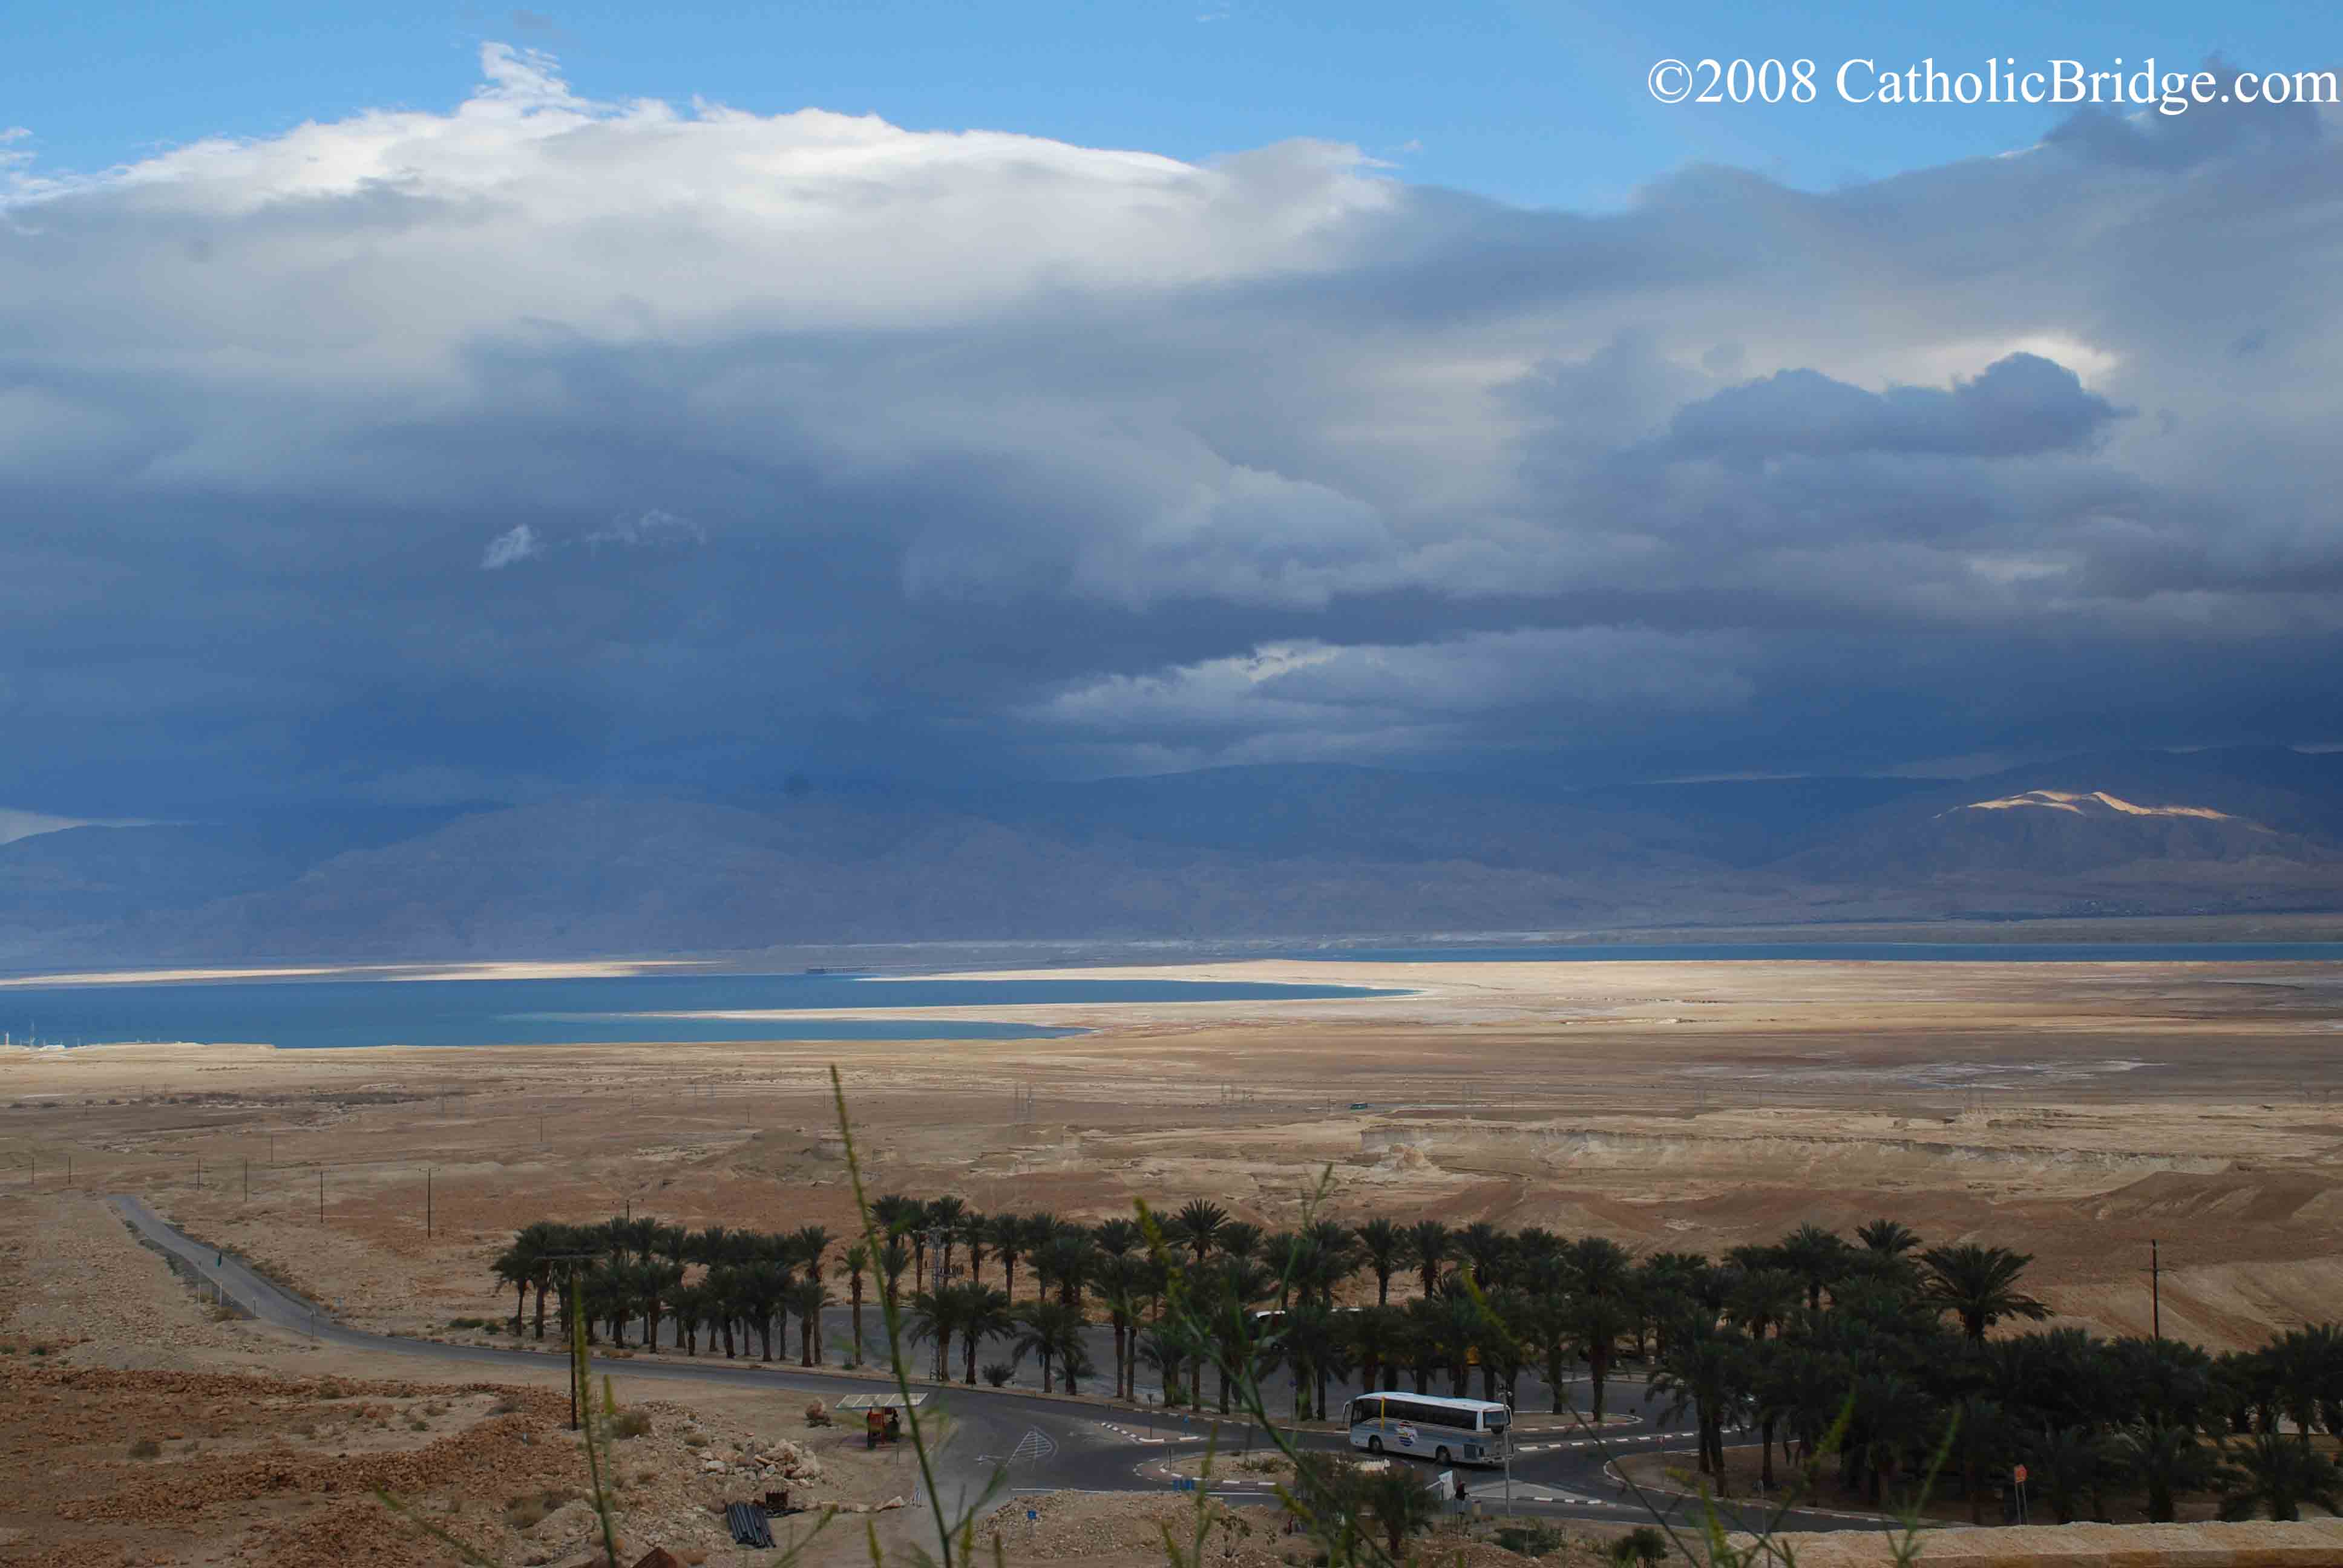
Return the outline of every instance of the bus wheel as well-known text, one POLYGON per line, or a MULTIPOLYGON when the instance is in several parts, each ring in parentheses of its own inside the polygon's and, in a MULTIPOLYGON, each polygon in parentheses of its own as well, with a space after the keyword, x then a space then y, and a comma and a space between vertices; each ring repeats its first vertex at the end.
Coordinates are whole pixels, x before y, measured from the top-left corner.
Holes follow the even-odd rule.
POLYGON ((1452 1462, 1451 1454, 1449 1449, 1443 1445, 1435 1450, 1435 1460, 1439 1464, 1446 1465, 1452 1462))
POLYGON ((1383 1452, 1383 1445, 1380 1436, 1371 1436, 1367 1446, 1370 1452, 1380 1454, 1383 1452))

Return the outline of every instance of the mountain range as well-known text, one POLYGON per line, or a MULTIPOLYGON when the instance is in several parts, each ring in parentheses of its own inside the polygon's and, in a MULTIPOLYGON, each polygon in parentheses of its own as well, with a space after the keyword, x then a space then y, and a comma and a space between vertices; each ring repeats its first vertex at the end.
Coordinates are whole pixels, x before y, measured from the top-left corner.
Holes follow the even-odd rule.
POLYGON ((0 843, 0 965, 437 960, 741 952, 787 946, 920 941, 1234 940, 1865 920, 2331 910, 2343 906, 2343 756, 2260 749, 2087 754, 1969 779, 1801 778, 1580 787, 1534 770, 1455 776, 1329 765, 1282 765, 950 793, 815 788, 739 801, 587 799, 407 811, 315 809, 254 813, 214 823, 66 828, 0 843))

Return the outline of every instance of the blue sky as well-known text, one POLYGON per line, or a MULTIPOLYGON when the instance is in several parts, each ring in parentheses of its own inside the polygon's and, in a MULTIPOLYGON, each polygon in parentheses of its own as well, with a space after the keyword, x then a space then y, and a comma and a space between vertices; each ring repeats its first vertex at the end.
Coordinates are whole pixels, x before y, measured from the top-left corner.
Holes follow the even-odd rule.
POLYGON ((2328 65, 2336 52, 2319 6, 2269 4, 2087 4, 1945 6, 1810 4, 1296 4, 1265 0, 1127 0, 1089 5, 1002 4, 998 0, 817 0, 794 5, 550 4, 539 10, 371 4, 155 6, 93 3, 19 9, 0 66, 0 127, 24 126, 41 171, 91 170, 211 135, 257 136, 372 107, 446 108, 469 88, 480 44, 493 39, 553 53, 577 91, 593 98, 711 99, 765 114, 811 106, 880 116, 909 129, 1001 129, 1197 159, 1300 136, 1351 143, 1393 165, 1398 176, 1533 205, 1610 208, 1668 169, 1699 159, 1749 168, 1816 190, 2027 145, 2056 123, 2050 108, 1660 106, 1644 92, 1644 73, 1657 58, 1815 58, 1827 74, 1843 58, 1977 64, 1989 55, 2191 66, 2216 51, 2247 69, 2328 65))

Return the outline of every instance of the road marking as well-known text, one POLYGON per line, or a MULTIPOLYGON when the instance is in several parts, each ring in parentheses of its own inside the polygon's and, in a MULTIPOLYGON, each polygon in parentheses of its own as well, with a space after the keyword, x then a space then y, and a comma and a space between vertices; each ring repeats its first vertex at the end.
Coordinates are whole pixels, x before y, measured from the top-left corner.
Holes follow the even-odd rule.
POLYGON ((1149 1444, 1161 1444, 1190 1441, 1204 1441, 1192 1435, 1148 1435, 1111 1422, 1100 1421, 1096 1423, 1104 1429, 1117 1433, 1131 1442, 1149 1444))
POLYGON ((1028 1462, 1038 1463, 1045 1462, 1057 1452, 1057 1445, 1054 1441, 1037 1428, 1030 1429, 1012 1452, 1007 1462, 1011 1465, 1028 1462))

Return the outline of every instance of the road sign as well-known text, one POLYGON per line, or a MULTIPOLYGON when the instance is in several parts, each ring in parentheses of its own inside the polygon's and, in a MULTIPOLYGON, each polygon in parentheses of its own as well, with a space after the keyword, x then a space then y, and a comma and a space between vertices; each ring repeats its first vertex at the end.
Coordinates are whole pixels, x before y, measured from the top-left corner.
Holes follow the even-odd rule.
POLYGON ((2013 1470, 2013 1478, 2016 1483, 2021 1485, 2025 1484, 2028 1477, 2027 1468, 2023 1464, 2019 1464, 2013 1470))
POLYGON ((1466 1360, 1468 1365, 1476 1367, 1481 1364, 1481 1353, 1477 1346, 1468 1346, 1466 1360))

